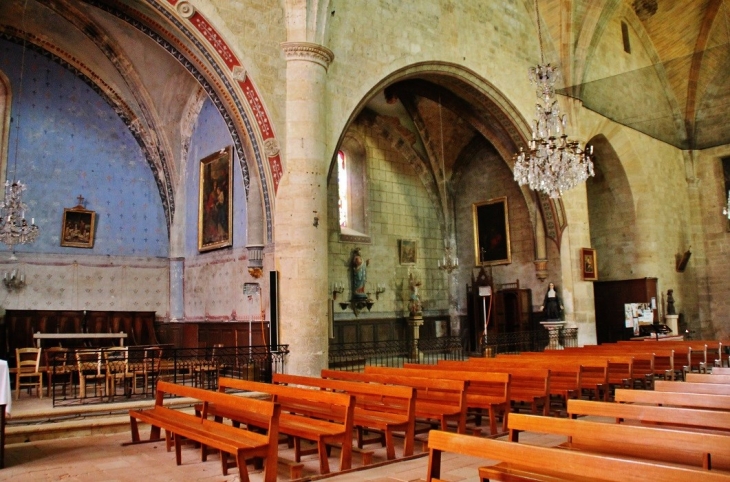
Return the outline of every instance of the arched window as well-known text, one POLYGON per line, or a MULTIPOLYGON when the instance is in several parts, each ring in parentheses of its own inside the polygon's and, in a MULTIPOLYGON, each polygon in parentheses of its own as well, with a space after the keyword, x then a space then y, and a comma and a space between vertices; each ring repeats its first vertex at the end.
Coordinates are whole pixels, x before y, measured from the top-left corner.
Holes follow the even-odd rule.
POLYGON ((337 157, 338 163, 338 201, 339 221, 339 225, 341 228, 348 227, 349 215, 349 188, 347 164, 347 158, 344 152, 340 150, 337 157))
POLYGON ((367 211, 368 199, 366 153, 363 143, 352 135, 348 134, 344 138, 337 156, 338 204, 340 235, 341 241, 356 242, 370 242, 369 231, 369 224, 367 211))

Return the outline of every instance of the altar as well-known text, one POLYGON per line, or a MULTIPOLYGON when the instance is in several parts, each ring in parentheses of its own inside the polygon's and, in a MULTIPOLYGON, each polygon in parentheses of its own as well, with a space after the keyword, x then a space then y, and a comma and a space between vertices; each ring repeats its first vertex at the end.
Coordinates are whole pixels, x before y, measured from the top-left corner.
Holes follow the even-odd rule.
POLYGON ((129 334, 123 332, 115 333, 42 333, 38 332, 32 335, 36 341, 37 347, 42 348, 42 340, 91 340, 114 339, 118 339, 120 344, 116 346, 124 346, 124 342, 128 335, 129 334))

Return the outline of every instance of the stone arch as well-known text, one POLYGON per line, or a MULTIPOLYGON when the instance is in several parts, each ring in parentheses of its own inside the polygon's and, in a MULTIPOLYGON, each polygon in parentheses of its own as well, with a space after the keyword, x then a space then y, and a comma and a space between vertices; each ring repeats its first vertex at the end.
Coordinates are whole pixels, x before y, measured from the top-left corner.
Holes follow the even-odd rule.
POLYGON ((634 276, 633 270, 637 259, 636 216, 633 193, 626 172, 619 156, 608 139, 602 135, 598 135, 589 140, 594 149, 594 164, 595 176, 586 181, 591 245, 598 253, 598 269, 601 279, 608 280, 627 279, 634 276))
POLYGON ((7 170, 7 165, 9 157, 10 122, 11 118, 12 93, 10 87, 10 82, 6 75, 0 70, 0 179, 5 179, 7 170))
MULTIPOLYGON (((529 123, 503 93, 480 75, 463 66, 446 62, 423 62, 413 64, 392 72, 371 88, 358 104, 344 124, 334 150, 331 162, 335 163, 336 153, 350 127, 365 109, 368 102, 387 87, 398 82, 417 79, 428 81, 450 92, 453 96, 454 102, 469 107, 469 115, 477 131, 493 145, 495 149, 511 171, 513 167, 512 157, 518 151, 520 146, 526 145, 530 135, 529 123)), ((567 225, 564 208, 560 199, 555 200, 534 192, 523 186, 520 190, 528 209, 535 245, 535 259, 543 259, 547 251, 545 245, 547 239, 551 239, 559 246, 562 233, 567 225)), ((444 233, 444 239, 448 239, 450 233, 444 233)), ((431 191, 437 183, 430 187, 431 191)), ((436 193, 431 193, 437 198, 436 193)))

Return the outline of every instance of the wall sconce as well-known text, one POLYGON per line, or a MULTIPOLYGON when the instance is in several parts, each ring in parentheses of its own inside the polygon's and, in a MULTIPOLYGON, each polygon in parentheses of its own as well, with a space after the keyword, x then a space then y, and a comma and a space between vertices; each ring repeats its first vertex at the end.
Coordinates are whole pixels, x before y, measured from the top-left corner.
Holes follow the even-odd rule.
POLYGON ((16 291, 23 289, 26 285, 25 281, 25 277, 23 273, 18 273, 18 269, 13 269, 11 272, 4 272, 3 283, 7 291, 11 292, 16 291))
POLYGON ((367 299, 353 299, 348 302, 340 302, 339 304, 342 310, 344 310, 351 306, 355 315, 358 316, 360 312, 365 308, 370 311, 375 302, 371 299, 371 293, 367 293, 367 299))
POLYGON ((384 284, 380 283, 379 282, 376 286, 376 300, 379 300, 379 294, 384 293, 386 289, 384 284))
POLYGON ((344 292, 344 284, 340 282, 334 282, 332 286, 332 294, 333 300, 336 300, 337 296, 337 294, 340 294, 344 292))

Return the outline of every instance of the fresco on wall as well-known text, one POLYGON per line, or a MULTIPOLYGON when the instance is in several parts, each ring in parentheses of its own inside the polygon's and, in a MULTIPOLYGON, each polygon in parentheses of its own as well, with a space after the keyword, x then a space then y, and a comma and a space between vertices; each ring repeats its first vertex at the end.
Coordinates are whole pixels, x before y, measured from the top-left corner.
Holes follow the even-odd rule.
MULTIPOLYGON (((168 253, 168 234, 162 205, 152 172, 139 146, 125 124, 104 99, 67 69, 48 58, 28 50, 26 54, 22 96, 13 96, 11 132, 8 149, 9 157, 8 176, 14 176, 29 185, 23 196, 40 230, 39 239, 32 245, 17 246, 17 251, 38 253, 166 257, 168 253), (97 227, 93 248, 82 251, 61 245, 61 226, 64 206, 72 205, 81 192, 86 199, 86 207, 97 213, 97 227), (21 128, 15 129, 19 119, 21 128)), ((13 91, 19 93, 19 67, 21 63, 21 46, 0 40, 0 69, 9 78, 13 91)))

